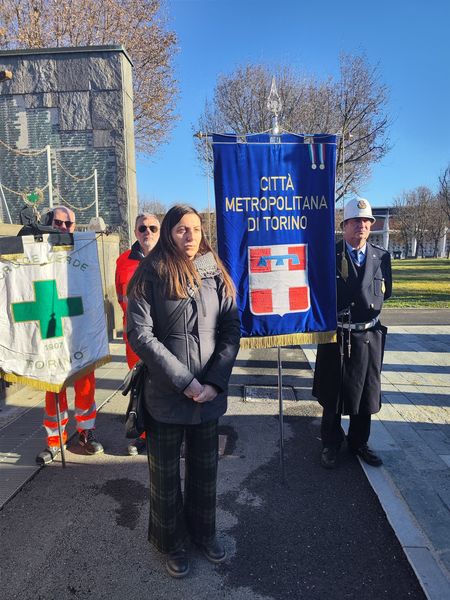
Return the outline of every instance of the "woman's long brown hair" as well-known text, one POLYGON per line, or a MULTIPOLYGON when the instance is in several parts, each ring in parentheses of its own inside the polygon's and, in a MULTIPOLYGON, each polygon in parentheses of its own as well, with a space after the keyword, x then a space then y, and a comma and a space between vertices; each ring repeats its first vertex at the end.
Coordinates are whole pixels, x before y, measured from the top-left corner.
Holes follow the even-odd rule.
POLYGON ((188 288, 194 289, 201 286, 201 279, 192 261, 180 253, 173 240, 171 234, 173 227, 187 214, 194 214, 198 216, 202 230, 202 235, 198 255, 205 255, 208 251, 212 253, 222 274, 225 286, 226 295, 234 298, 236 293, 234 285, 225 267, 215 251, 211 247, 205 235, 201 215, 190 205, 176 204, 165 215, 161 224, 160 237, 155 247, 141 262, 129 283, 127 291, 128 296, 140 297, 144 295, 148 270, 153 271, 164 286, 165 295, 171 299, 184 298, 188 296, 188 288))

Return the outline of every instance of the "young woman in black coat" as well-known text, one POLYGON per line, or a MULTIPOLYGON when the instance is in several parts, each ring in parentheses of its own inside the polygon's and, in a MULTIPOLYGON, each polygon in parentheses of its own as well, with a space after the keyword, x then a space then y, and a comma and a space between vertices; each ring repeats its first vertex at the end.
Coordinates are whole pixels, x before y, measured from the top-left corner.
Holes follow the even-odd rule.
POLYGON ((141 263, 128 288, 127 334, 130 345, 147 366, 149 373, 145 389, 146 424, 150 478, 150 507, 149 540, 159 551, 167 553, 166 568, 172 577, 185 577, 189 571, 188 543, 191 539, 211 562, 219 563, 226 559, 226 552, 216 535, 216 488, 218 453, 218 418, 226 412, 228 382, 239 347, 240 325, 233 284, 225 268, 206 240, 200 216, 194 208, 184 205, 176 205, 169 210, 162 222, 159 243, 141 263), (185 473, 184 496, 181 491, 180 468, 180 449, 184 437, 185 441, 185 473))

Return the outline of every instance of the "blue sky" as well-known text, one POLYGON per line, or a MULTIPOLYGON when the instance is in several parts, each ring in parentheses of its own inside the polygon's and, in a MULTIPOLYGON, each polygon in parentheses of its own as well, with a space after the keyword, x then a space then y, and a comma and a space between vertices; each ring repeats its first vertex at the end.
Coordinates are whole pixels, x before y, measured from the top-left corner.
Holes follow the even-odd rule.
MULTIPOLYGON (((351 0, 338 3, 327 0, 308 2, 301 0, 168 0, 167 7, 170 27, 178 34, 179 52, 176 58, 176 75, 181 89, 177 107, 179 119, 168 141, 150 158, 137 157, 137 180, 139 196, 143 200, 157 200, 169 206, 181 200, 203 210, 208 204, 208 185, 195 156, 192 129, 203 109, 206 98, 212 98, 218 74, 231 72, 239 64, 250 62, 264 62, 270 65, 287 64, 322 78, 337 72, 340 53, 365 53, 371 65, 378 64, 381 80, 391 89, 388 110, 393 122, 390 132, 392 151, 373 168, 372 176, 358 192, 377 206, 391 204, 394 197, 421 184, 436 190, 438 176, 450 161, 450 2, 446 0, 430 0, 426 2, 414 0, 380 0, 372 5, 351 0)), ((213 184, 209 187, 210 201, 214 206, 213 184)))

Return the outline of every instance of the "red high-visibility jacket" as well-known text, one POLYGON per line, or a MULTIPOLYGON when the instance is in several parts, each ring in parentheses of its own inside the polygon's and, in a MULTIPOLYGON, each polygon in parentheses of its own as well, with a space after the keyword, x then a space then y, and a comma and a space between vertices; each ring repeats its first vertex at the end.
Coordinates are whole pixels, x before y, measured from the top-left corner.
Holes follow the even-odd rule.
POLYGON ((144 256, 138 240, 132 245, 131 249, 126 251, 119 256, 116 262, 116 266, 115 281, 116 291, 119 303, 123 311, 123 335, 126 346, 126 352, 127 362, 130 370, 139 359, 139 358, 133 351, 129 345, 126 335, 126 323, 127 299, 127 287, 130 280, 144 256))

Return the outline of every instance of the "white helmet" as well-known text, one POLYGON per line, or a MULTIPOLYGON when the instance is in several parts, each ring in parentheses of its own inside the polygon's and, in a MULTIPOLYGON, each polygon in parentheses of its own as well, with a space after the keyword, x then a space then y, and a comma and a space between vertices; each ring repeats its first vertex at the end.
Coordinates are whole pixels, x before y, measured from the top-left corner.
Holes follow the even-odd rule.
POLYGON ((352 199, 345 205, 344 210, 344 222, 349 219, 354 218, 365 218, 370 219, 373 224, 376 220, 373 216, 371 206, 368 200, 360 197, 357 197, 352 199))

